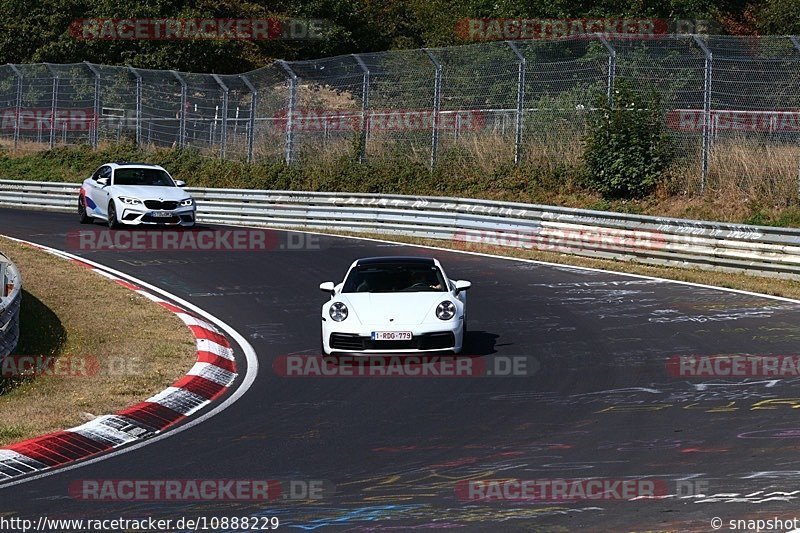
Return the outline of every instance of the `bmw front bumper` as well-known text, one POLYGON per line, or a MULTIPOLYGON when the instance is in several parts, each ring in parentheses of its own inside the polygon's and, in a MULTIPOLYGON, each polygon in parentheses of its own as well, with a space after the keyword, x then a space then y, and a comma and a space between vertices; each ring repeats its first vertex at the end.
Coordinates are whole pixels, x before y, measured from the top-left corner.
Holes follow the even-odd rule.
POLYGON ((119 222, 127 225, 186 226, 191 226, 195 224, 196 206, 190 206, 182 207, 172 210, 157 210, 149 209, 143 206, 122 204, 122 210, 118 218, 119 222), (169 216, 155 216, 161 213, 169 213, 169 216))

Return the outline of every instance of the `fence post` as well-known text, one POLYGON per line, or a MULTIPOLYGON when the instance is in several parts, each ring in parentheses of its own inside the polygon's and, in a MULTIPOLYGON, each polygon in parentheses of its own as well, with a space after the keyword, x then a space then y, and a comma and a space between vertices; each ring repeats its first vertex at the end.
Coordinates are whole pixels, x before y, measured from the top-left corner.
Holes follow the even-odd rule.
POLYGON ((525 90, 525 80, 527 61, 516 45, 511 41, 505 41, 517 57, 519 59, 518 68, 517 97, 517 104, 515 130, 514 162, 517 166, 521 159, 521 147, 522 139, 525 90))
POLYGON ((441 94, 442 69, 441 65, 429 49, 423 47, 423 50, 428 56, 434 65, 435 69, 435 76, 433 110, 433 122, 431 146, 431 150, 430 169, 433 170, 437 161, 437 155, 439 136, 440 112, 441 94))
POLYGON ((700 193, 704 191, 709 171, 709 162, 711 146, 711 83, 713 54, 702 39, 696 34, 692 34, 693 38, 697 44, 705 54, 704 77, 704 105, 703 136, 701 170, 701 174, 700 193))
POLYGON ((613 91, 616 74, 616 52, 604 35, 597 33, 596 35, 607 50, 609 55, 608 60, 607 91, 607 104, 610 109, 613 103, 613 91))
POLYGON ((258 92, 247 77, 243 74, 239 76, 251 93, 251 98, 249 122, 249 126, 247 134, 247 162, 252 162, 253 158, 253 153, 255 120, 258 92))
POLYGON ((186 144, 186 114, 188 102, 187 89, 187 84, 181 75, 176 70, 170 70, 170 72, 181 85, 181 106, 179 126, 179 141, 178 146, 181 148, 185 148, 186 144))
POLYGON ((366 156, 366 145, 368 138, 368 129, 369 125, 367 119, 367 114, 369 110, 370 71, 365 63, 358 54, 352 54, 363 72, 362 87, 362 104, 360 124, 360 131, 361 139, 359 157, 359 162, 363 163, 366 156))
POLYGON ((136 100, 135 104, 136 110, 136 142, 137 146, 141 146, 141 122, 142 100, 142 75, 133 67, 128 65, 127 68, 131 74, 133 74, 136 78, 136 100))
POLYGON ((297 99, 297 88, 298 78, 286 61, 279 59, 278 64, 286 71, 289 76, 289 97, 286 128, 285 161, 287 165, 291 165, 294 157, 294 117, 296 109, 297 99))
POLYGON ((7 64, 14 72, 17 80, 17 84, 15 108, 15 116, 13 140, 13 145, 15 150, 17 149, 20 131, 20 121, 22 97, 22 86, 23 76, 20 70, 13 64, 7 64))
POLYGON ((93 132, 91 136, 91 141, 92 145, 95 149, 98 147, 99 137, 98 129, 100 118, 100 92, 101 76, 99 70, 93 65, 87 61, 83 61, 87 68, 95 75, 94 94, 93 115, 92 119, 94 125, 93 132))
POLYGON ((58 103, 59 76, 48 62, 44 64, 53 77, 53 83, 51 103, 50 128, 49 148, 52 149, 55 143, 55 131, 56 115, 58 103))
POLYGON ((213 78, 223 91, 222 114, 222 130, 220 140, 220 157, 224 159, 226 155, 227 127, 228 104, 229 100, 229 90, 217 74, 212 74, 213 78))

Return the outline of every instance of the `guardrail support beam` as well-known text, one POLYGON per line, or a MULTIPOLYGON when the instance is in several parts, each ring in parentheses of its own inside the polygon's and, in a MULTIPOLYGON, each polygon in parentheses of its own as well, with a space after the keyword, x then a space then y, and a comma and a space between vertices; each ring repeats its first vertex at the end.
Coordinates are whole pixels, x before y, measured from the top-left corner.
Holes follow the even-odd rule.
POLYGON ((16 78, 16 90, 15 113, 13 141, 13 145, 15 150, 17 149, 19 140, 20 132, 21 106, 22 102, 22 91, 23 75, 16 65, 8 63, 8 65, 14 73, 16 78))
POLYGON ((514 164, 519 165, 521 158, 521 152, 524 112, 525 86, 525 79, 527 63, 526 59, 517 46, 511 41, 505 41, 519 60, 518 69, 517 92, 517 105, 515 127, 514 164))
POLYGON ((366 146, 368 138, 368 133, 369 123, 367 119, 367 114, 369 110, 370 73, 369 69, 361 57, 357 53, 352 55, 362 70, 363 74, 362 85, 362 105, 360 123, 360 131, 361 141, 359 147, 359 162, 363 163, 366 157, 366 146))
POLYGON ((175 70, 170 70, 170 72, 181 85, 181 106, 179 126, 179 142, 178 144, 180 148, 186 148, 186 116, 188 104, 187 84, 183 77, 175 70))
POLYGON ((287 165, 292 165, 294 158, 294 116, 296 111, 298 78, 287 62, 283 60, 276 61, 286 72, 289 78, 289 94, 287 114, 285 154, 285 161, 287 165))
POLYGON ((438 155, 439 134, 440 124, 441 91, 442 77, 442 67, 440 63, 429 49, 425 48, 423 50, 429 58, 435 67, 434 79, 433 111, 431 148, 430 169, 433 170, 436 164, 438 155))
POLYGON ((94 149, 98 148, 99 134, 98 129, 100 117, 100 97, 101 75, 98 69, 93 65, 87 61, 83 61, 87 68, 95 75, 93 112, 92 123, 90 127, 91 135, 91 143, 94 149))
POLYGON ((613 103, 613 91, 616 75, 616 52, 609 42, 603 34, 597 33, 596 35, 608 52, 607 81, 607 104, 610 109, 613 103))
POLYGON ((136 142, 137 146, 141 145, 141 123, 142 101, 142 77, 138 70, 133 67, 128 65, 127 68, 130 73, 133 74, 136 79, 136 100, 135 104, 136 114, 136 142))
POLYGON ((58 102, 59 76, 57 72, 53 69, 51 64, 45 63, 46 68, 51 74, 53 78, 50 121, 50 127, 49 148, 52 149, 55 143, 55 131, 56 117, 58 102))
POLYGON ((251 94, 250 112, 248 124, 247 139, 247 162, 253 162, 253 153, 255 130, 255 121, 257 106, 258 91, 250 81, 245 74, 239 75, 239 77, 247 87, 251 94))
POLYGON ((706 44, 698 34, 692 34, 694 40, 704 53, 705 57, 704 72, 704 90, 703 103, 704 107, 703 134, 701 157, 701 170, 700 193, 704 192, 705 187, 709 171, 709 164, 711 145, 711 83, 713 54, 706 44))
POLYGON ((229 103, 229 90, 228 88, 217 74, 212 74, 212 77, 221 89, 223 94, 222 111, 222 129, 220 139, 220 157, 225 159, 226 152, 227 130, 228 107, 229 103))

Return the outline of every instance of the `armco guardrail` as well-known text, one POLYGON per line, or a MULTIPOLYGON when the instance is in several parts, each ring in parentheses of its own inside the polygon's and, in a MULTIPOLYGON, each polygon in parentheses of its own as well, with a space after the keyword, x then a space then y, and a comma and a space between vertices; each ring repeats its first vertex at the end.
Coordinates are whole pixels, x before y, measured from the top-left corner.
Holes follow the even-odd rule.
MULTIPOLYGON (((757 273, 763 275, 800 279, 800 230, 761 226, 740 225, 496 201, 441 197, 199 188, 187 188, 198 202, 199 222, 319 229, 403 235, 545 250, 654 264, 757 273)), ((76 212, 79 184, 0 180, 0 206, 8 206, 76 212)))
POLYGON ((0 361, 16 348, 19 336, 19 315, 22 292, 21 276, 16 266, 0 252, 0 361))

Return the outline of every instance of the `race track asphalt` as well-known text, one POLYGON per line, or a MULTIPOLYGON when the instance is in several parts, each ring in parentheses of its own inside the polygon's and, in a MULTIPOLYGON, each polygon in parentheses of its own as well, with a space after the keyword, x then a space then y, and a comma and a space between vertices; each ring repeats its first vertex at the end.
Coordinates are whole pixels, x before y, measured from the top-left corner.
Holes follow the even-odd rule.
POLYGON ((84 518, 214 516, 279 516, 282 528, 356 531, 446 527, 468 530, 710 530, 710 518, 735 519, 800 516, 800 397, 797 378, 677 378, 666 370, 671 356, 730 354, 797 354, 800 343, 800 304, 750 295, 602 272, 337 237, 274 232, 278 243, 310 242, 310 250, 245 251, 76 251, 67 233, 88 229, 73 215, 1 209, 0 233, 75 253, 163 288, 219 317, 245 336, 257 352, 260 370, 251 389, 224 412, 195 427, 127 453, 0 490, 1 516, 84 518), (321 281, 339 280, 354 258, 380 255, 437 256, 452 279, 470 279, 467 354, 490 368, 504 357, 527 357, 530 376, 383 378, 286 378, 275 373, 273 363, 284 355, 319 353, 319 309, 326 296, 317 289, 321 281), (331 489, 319 500, 256 502, 83 501, 69 495, 70 483, 90 479, 245 479, 324 480, 331 489), (558 480, 590 477, 611 480, 656 480, 664 499, 582 499, 558 501, 464 501, 456 495, 456 485, 478 479, 558 480))

